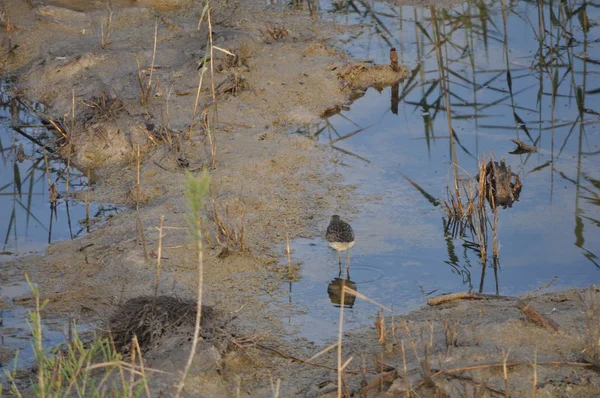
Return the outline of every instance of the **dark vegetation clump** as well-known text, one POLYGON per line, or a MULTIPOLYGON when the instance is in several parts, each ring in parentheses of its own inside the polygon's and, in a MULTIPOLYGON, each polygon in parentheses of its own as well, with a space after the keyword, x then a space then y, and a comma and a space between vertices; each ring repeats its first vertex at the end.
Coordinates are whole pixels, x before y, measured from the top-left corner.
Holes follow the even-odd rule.
MULTIPOLYGON (((196 302, 169 296, 142 296, 127 300, 113 315, 109 321, 110 334, 116 349, 123 354, 128 354, 131 350, 132 339, 136 335, 142 353, 158 347, 166 338, 179 337, 184 341, 191 339, 193 335, 196 313, 196 302)), ((201 317, 201 335, 203 339, 210 340, 214 338, 217 331, 221 330, 223 325, 218 325, 220 318, 217 311, 209 306, 203 306, 201 317)))

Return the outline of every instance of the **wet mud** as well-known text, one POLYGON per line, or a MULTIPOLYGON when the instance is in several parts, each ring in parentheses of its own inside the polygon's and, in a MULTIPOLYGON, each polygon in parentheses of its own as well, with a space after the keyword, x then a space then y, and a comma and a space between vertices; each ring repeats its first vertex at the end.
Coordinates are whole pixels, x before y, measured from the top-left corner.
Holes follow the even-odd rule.
MULTIPOLYGON (((186 229, 185 171, 209 170, 211 185, 206 208, 204 260, 204 338, 184 391, 189 396, 273 396, 272 381, 279 379, 281 396, 335 396, 337 389, 335 350, 309 361, 323 347, 287 333, 279 303, 284 302, 291 269, 278 265, 287 239, 321 237, 329 217, 343 208, 345 215, 357 212, 370 199, 345 182, 333 166, 339 161, 329 149, 304 136, 288 133, 316 122, 325 112, 341 108, 367 88, 398 85, 410 72, 400 65, 373 65, 354 61, 334 46, 337 34, 356 27, 335 26, 284 4, 270 7, 259 1, 211 1, 212 53, 208 45, 208 21, 199 22, 204 7, 197 2, 179 1, 164 9, 160 1, 112 1, 112 10, 74 0, 32 2, 16 0, 3 5, 12 27, 0 35, 2 70, 16 82, 14 95, 27 104, 37 100, 45 104, 44 120, 51 125, 60 155, 82 170, 95 170, 92 200, 128 206, 132 209, 112 216, 104 226, 77 240, 54 243, 47 251, 0 264, 2 285, 23 280, 26 273, 38 286, 47 305, 41 316, 63 320, 70 316, 97 329, 118 331, 123 348, 136 328, 122 320, 142 319, 150 327, 136 334, 148 336, 144 350, 147 366, 167 371, 151 376, 151 392, 170 396, 187 356, 197 281, 196 254, 186 229), (173 314, 174 309, 189 309, 173 319, 152 314, 173 314), (157 287, 157 254, 162 269, 157 287), (174 332, 154 333, 174 325, 174 332)), ((531 322, 511 300, 458 301, 395 317, 385 310, 374 326, 343 334, 344 358, 353 357, 345 372, 345 390, 352 396, 404 396, 408 392, 426 396, 518 396, 530 395, 535 371, 537 393, 549 396, 567 390, 570 396, 590 396, 600 391, 593 342, 598 332, 598 290, 594 288, 536 297, 530 303, 561 326, 557 332, 531 322), (501 365, 503 357, 509 369, 506 378, 501 365)), ((341 305, 342 278, 335 279, 327 292, 341 305)))

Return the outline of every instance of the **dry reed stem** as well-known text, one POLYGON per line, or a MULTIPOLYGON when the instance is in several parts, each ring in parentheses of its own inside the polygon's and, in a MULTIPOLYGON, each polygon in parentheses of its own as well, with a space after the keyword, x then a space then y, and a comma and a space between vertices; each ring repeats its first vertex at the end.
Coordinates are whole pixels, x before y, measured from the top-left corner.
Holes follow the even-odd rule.
POLYGON ((240 251, 244 252, 246 247, 245 242, 245 228, 244 224, 245 220, 245 212, 243 209, 242 214, 239 218, 239 227, 238 229, 236 223, 232 223, 229 211, 229 206, 226 204, 224 211, 213 199, 212 203, 213 205, 212 214, 214 223, 217 228, 215 236, 218 244, 223 245, 227 247, 231 246, 232 247, 239 246, 240 251))
POLYGON ((312 356, 312 357, 308 359, 308 362, 312 361, 317 358, 331 350, 337 347, 337 342, 332 344, 320 351, 316 354, 312 356))
POLYGON ((344 312, 345 292, 345 280, 342 280, 341 298, 341 302, 339 314, 338 336, 337 347, 337 398, 342 398, 342 355, 343 353, 342 348, 343 330, 344 312))
POLYGON ((154 36, 153 51, 149 77, 148 84, 148 89, 149 91, 152 86, 152 80, 155 64, 156 55, 157 43, 158 21, 158 18, 156 18, 155 23, 154 36))
MULTIPOLYGON (((202 64, 202 68, 200 74, 200 76, 193 108, 190 126, 188 130, 189 135, 193 129, 196 118, 200 96, 203 80, 204 74, 206 70, 207 52, 205 52, 204 60, 202 64)), ((205 15, 208 10, 208 2, 203 9, 199 21, 197 30, 199 30, 205 15)), ((209 43, 207 38, 207 47, 209 43)))
POLYGON ((135 196, 136 204, 136 224, 138 245, 141 241, 143 249, 144 260, 148 262, 148 253, 143 224, 141 220, 139 208, 140 203, 141 183, 141 152, 140 147, 138 144, 136 155, 136 185, 137 195, 135 196))
MULTIPOLYGON (((212 96, 214 107, 214 121, 217 122, 218 120, 218 107, 216 98, 216 94, 214 74, 214 59, 213 42, 212 31, 213 33, 211 18, 211 8, 209 7, 207 14, 207 19, 209 30, 210 58, 211 80, 211 86, 212 96)), ((209 0, 207 0, 207 4, 209 4, 209 0)))
POLYGON ((532 393, 532 398, 535 398, 537 395, 537 348, 534 352, 534 361, 532 367, 533 365, 533 374, 532 393))
POLYGON ((435 40, 435 50, 438 66, 441 88, 445 97, 446 117, 450 140, 452 159, 455 175, 455 194, 459 204, 462 208, 462 203, 460 193, 458 186, 458 175, 459 171, 458 166, 458 160, 454 135, 453 133, 450 95, 447 76, 444 72, 445 68, 442 55, 441 48, 442 43, 440 29, 436 15, 435 7, 431 6, 430 9, 431 18, 435 40))
POLYGON ((410 398, 410 392, 411 388, 410 384, 410 380, 408 377, 407 365, 405 348, 403 339, 402 341, 401 339, 401 349, 403 364, 404 377, 407 383, 406 396, 408 398, 410 398))
POLYGON ((391 312, 393 311, 388 307, 387 307, 373 299, 372 299, 357 291, 345 285, 344 284, 343 289, 344 290, 346 294, 347 293, 362 299, 378 306, 383 310, 387 310, 391 312))
MULTIPOLYGON (((132 397, 133 395, 133 389, 135 378, 135 374, 132 369, 135 369, 136 359, 136 349, 132 349, 131 351, 130 358, 130 366, 131 366, 129 383, 128 384, 129 388, 129 392, 128 397, 132 397)), ((135 334, 133 339, 132 337, 132 347, 136 347, 134 342, 135 334)))
MULTIPOLYGON (((286 359, 316 367, 322 368, 337 372, 339 367, 334 367, 322 364, 311 362, 289 354, 283 352, 277 349, 270 347, 264 345, 259 343, 255 343, 256 346, 274 353, 286 359)), ((345 372, 353 374, 359 374, 362 372, 359 370, 345 370, 345 372)), ((377 373, 376 369, 367 369, 371 373, 377 373)), ((333 346, 337 348, 337 343, 333 346)))
POLYGON ((161 215, 159 225, 157 229, 159 233, 158 241, 157 256, 156 283, 154 295, 156 299, 159 287, 160 284, 161 270, 162 261, 161 263, 162 255, 162 239, 165 235, 163 233, 164 219, 164 215, 161 215))
POLYGON ((288 264, 288 278, 292 272, 291 267, 291 256, 290 243, 288 229, 287 220, 284 219, 285 230, 286 244, 286 252, 288 264))
POLYGON ((63 128, 55 122, 52 118, 48 117, 46 117, 47 121, 62 135, 65 140, 68 140, 69 136, 68 138, 67 132, 65 132, 63 128))
MULTIPOLYGON (((383 372, 379 374, 370 381, 360 390, 352 396, 366 397, 369 390, 379 387, 379 392, 382 393, 382 387, 383 383, 391 383, 398 378, 398 372, 395 370, 391 370, 393 371, 383 372)), ((350 394, 347 396, 351 396, 350 394)))
POLYGON ((525 296, 525 300, 529 299, 540 291, 547 288, 557 280, 559 280, 558 279, 557 275, 550 280, 542 285, 538 287, 529 293, 525 296))
POLYGON ((274 394, 274 398, 279 398, 280 393, 281 379, 278 378, 275 387, 274 394))
POLYGON ((170 118, 170 100, 173 90, 173 84, 171 84, 168 88, 166 94, 166 105, 165 109, 166 113, 166 121, 165 125, 169 131, 171 129, 170 118))
POLYGON ((409 338, 409 341, 416 359, 420 362, 421 360, 416 347, 416 342, 412 335, 412 333, 410 329, 406 320, 402 320, 402 326, 409 338))
POLYGON ((91 171, 92 170, 88 169, 87 174, 87 189, 85 203, 85 218, 87 227, 89 230, 90 222, 90 212, 91 190, 91 171))
POLYGON ((140 97, 141 105, 145 107, 147 103, 147 93, 144 87, 145 86, 143 77, 142 76, 142 68, 139 59, 136 54, 135 58, 137 66, 137 78, 138 84, 140 91, 140 97))
POLYGON ((45 163, 46 173, 49 190, 49 200, 50 204, 55 204, 58 200, 57 192, 56 188, 56 184, 51 182, 51 173, 49 167, 49 162, 45 148, 44 147, 43 154, 45 163))
POLYGON ((138 350, 137 351, 139 358, 139 364, 142 375, 144 382, 144 388, 147 398, 151 398, 151 395, 149 389, 148 384, 145 380, 145 369, 141 349, 136 335, 134 335, 132 345, 134 350, 138 350))
POLYGON ((108 13, 107 14, 106 24, 105 26, 102 22, 101 25, 101 47, 104 49, 109 43, 110 36, 111 30, 111 26, 113 13, 111 1, 109 0, 106 5, 108 13))
POLYGON ((381 345, 385 345, 386 343, 386 330, 384 316, 382 316, 380 310, 377 311, 375 325, 378 337, 378 340, 381 345))
MULTIPOLYGON (((435 373, 430 377, 434 378, 443 375, 445 375, 467 371, 487 369, 498 368, 503 368, 506 366, 507 368, 527 365, 532 366, 532 362, 498 362, 500 363, 495 363, 475 365, 451 369, 444 370, 440 370, 435 373)), ((535 362, 536 366, 556 366, 563 365, 583 367, 593 367, 594 365, 589 363, 581 362, 557 361, 547 361, 545 362, 535 362)))
POLYGON ((209 119, 206 116, 206 126, 205 130, 208 136, 211 150, 211 169, 215 169, 217 164, 216 157, 217 152, 216 139, 212 134, 212 131, 209 119))
MULTIPOLYGON (((134 371, 136 375, 141 376, 145 375, 141 370, 137 370, 137 367, 131 370, 130 364, 121 360, 114 360, 116 361, 103 362, 91 365, 86 367, 86 370, 92 370, 110 367, 121 367, 125 369, 134 371)), ((148 371, 167 375, 171 373, 158 369, 149 368, 145 368, 145 371, 148 371)))
MULTIPOLYGON (((41 310, 40 299, 40 295, 35 293, 35 314, 38 314, 37 320, 33 322, 36 330, 36 334, 37 338, 34 339, 35 349, 41 356, 43 353, 42 331, 41 320, 39 316, 41 310)), ((44 366, 39 366, 38 371, 38 379, 39 389, 41 393, 39 397, 45 397, 45 373, 44 366)))
MULTIPOLYGON (((138 126, 146 136, 154 145, 158 145, 158 143, 149 131, 144 127, 140 125, 138 125, 138 126)), ((159 167, 163 168, 163 167, 159 165, 159 167)), ((155 162, 157 165, 159 164, 155 162)))
POLYGON ((156 52, 157 46, 158 22, 158 17, 155 22, 153 50, 151 64, 149 70, 150 72, 148 81, 146 84, 144 78, 142 75, 142 67, 138 58, 137 55, 135 57, 137 65, 137 77, 138 83, 140 90, 140 95, 141 105, 145 108, 147 107, 149 99, 150 99, 152 94, 153 88, 152 84, 153 74, 155 67, 156 52))
POLYGON ((504 388, 505 398, 507 398, 510 396, 509 391, 508 373, 507 368, 507 364, 506 366, 510 353, 510 349, 505 353, 503 348, 502 353, 503 361, 502 359, 503 367, 504 388))
MULTIPOLYGON (((68 203, 69 198, 70 178, 70 167, 72 152, 72 147, 70 141, 68 144, 66 171, 67 177, 66 175, 65 192, 65 199, 68 203)), ((74 125, 75 121, 75 99, 74 88, 72 91, 72 96, 71 129, 71 135, 73 134, 75 127, 74 125)), ((88 183, 89 185, 89 180, 88 183)))

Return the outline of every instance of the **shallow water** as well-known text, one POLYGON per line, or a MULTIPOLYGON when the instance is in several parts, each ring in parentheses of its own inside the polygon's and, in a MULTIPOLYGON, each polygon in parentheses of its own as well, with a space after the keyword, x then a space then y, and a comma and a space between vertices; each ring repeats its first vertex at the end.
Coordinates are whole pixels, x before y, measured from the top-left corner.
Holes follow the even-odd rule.
MULTIPOLYGON (((92 222, 86 223, 86 204, 71 197, 74 192, 88 190, 88 178, 81 172, 73 168, 68 169, 60 159, 51 153, 52 147, 44 153, 43 145, 53 142, 53 138, 45 127, 41 126, 41 121, 8 95, 10 87, 5 84, 0 89, 0 233, 2 245, 0 252, 0 270, 2 263, 17 256, 31 252, 43 253, 49 244, 57 241, 77 238, 99 225, 109 216, 119 210, 116 206, 89 203, 89 216, 92 222), (60 197, 56 204, 50 204, 49 181, 55 182, 60 197), (15 131, 11 126, 15 126, 35 139, 37 143, 15 131), (66 185, 68 179, 70 194, 67 202, 66 185)), ((31 301, 23 302, 19 299, 30 292, 26 282, 10 282, 0 279, 0 342, 5 349, 19 350, 18 357, 2 365, 4 369, 13 371, 15 360, 20 368, 31 366, 35 361, 31 344, 31 333, 27 322, 31 301)), ((43 321, 43 345, 49 350, 66 340, 66 321, 46 317, 43 321)), ((0 381, 6 381, 4 371, 0 375, 0 381)))
MULTIPOLYGON (((582 1, 545 3, 540 13, 536 3, 469 2, 447 10, 422 7, 400 7, 366 1, 349 1, 340 7, 321 3, 321 17, 349 27, 344 37, 345 50, 358 59, 388 64, 390 47, 396 46, 400 62, 414 69, 413 77, 396 88, 370 89, 346 110, 303 132, 324 144, 331 144, 340 161, 336 167, 348 184, 358 184, 357 195, 371 199, 355 215, 338 207, 337 212, 354 226, 357 242, 351 252, 350 278, 359 292, 400 313, 423 306, 428 296, 460 291, 479 291, 509 295, 523 294, 559 277, 546 291, 585 286, 600 282, 600 62, 600 8, 582 1), (455 135, 456 159, 461 175, 477 175, 477 161, 483 156, 504 157, 524 185, 518 202, 498 213, 499 268, 495 279, 491 258, 493 233, 489 227, 488 261, 485 269, 471 243, 477 239, 469 234, 454 238, 443 228, 448 218, 439 203, 445 200, 454 178, 453 155, 443 86, 447 88, 452 127, 455 135), (518 139, 537 147, 539 152, 519 155, 508 154, 517 147, 509 140, 518 139)), ((337 256, 322 239, 292 241, 293 261, 302 262, 302 280, 291 285, 291 300, 300 310, 288 320, 303 337, 319 341, 336 335, 339 310, 329 299, 327 285, 339 275, 337 256)), ((372 321, 377 306, 358 298, 353 307, 345 312, 345 328, 372 321)), ((323 220, 323 232, 329 220, 323 220)))
MULTIPOLYGON (((14 358, 8 363, 1 364, 3 370, 10 371, 14 369, 15 362, 20 368, 33 365, 35 359, 32 346, 31 332, 27 324, 28 316, 28 311, 33 309, 14 302, 19 300, 30 293, 29 285, 25 282, 20 282, 0 286, 0 302, 3 307, 0 326, 0 339, 3 347, 18 350, 18 356, 14 358)), ((68 333, 68 326, 66 326, 60 321, 51 321, 48 324, 45 319, 42 326, 43 345, 49 350, 59 344, 64 342, 68 333)), ((6 376, 3 371, 0 375, 0 380, 5 382, 6 376)))
MULTIPOLYGON (((9 96, 9 85, 5 84, 0 89, 0 236, 1 242, 0 263, 20 254, 43 251, 50 243, 62 240, 73 239, 86 233, 90 227, 85 223, 86 215, 86 206, 84 202, 73 199, 72 194, 77 191, 87 191, 88 179, 84 173, 72 168, 68 168, 54 155, 48 151, 44 152, 42 145, 52 142, 53 138, 37 117, 33 115, 18 102, 9 96), (56 184, 60 197, 56 204, 50 204, 49 181, 56 184), (38 141, 36 144, 10 127, 15 126, 38 141), (69 181, 70 199, 66 200, 67 180, 69 181)), ((89 208, 89 217, 95 222, 99 222, 118 210, 115 206, 90 203, 89 208)))

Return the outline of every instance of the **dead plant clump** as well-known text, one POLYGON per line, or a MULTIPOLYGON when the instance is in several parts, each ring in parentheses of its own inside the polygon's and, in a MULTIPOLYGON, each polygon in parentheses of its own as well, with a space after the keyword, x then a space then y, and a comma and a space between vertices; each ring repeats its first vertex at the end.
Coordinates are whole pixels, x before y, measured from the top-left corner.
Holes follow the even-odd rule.
POLYGON ((512 172, 511 166, 507 165, 505 158, 501 158, 501 162, 495 162, 491 155, 490 160, 487 164, 485 170, 485 181, 487 197, 491 207, 493 208, 498 205, 504 208, 511 207, 514 202, 518 201, 522 188, 522 184, 518 175, 512 172))
MULTIPOLYGON (((454 190, 448 189, 448 198, 444 200, 442 206, 448 217, 448 223, 446 226, 446 233, 451 233, 451 237, 463 236, 467 232, 475 233, 476 229, 476 224, 478 220, 484 221, 488 219, 482 193, 485 192, 485 184, 476 182, 478 181, 469 175, 464 177, 454 177, 454 190)), ((481 162, 479 172, 477 179, 485 175, 485 162, 481 162)), ((484 177, 479 181, 486 181, 484 177)))
POLYGON ((338 72, 338 77, 343 83, 342 88, 349 86, 355 89, 366 89, 372 87, 379 89, 397 84, 408 77, 410 75, 410 71, 407 67, 400 65, 393 66, 380 64, 375 65, 360 63, 354 63, 344 68, 338 72))
MULTIPOLYGON (((109 326, 110 336, 114 342, 115 348, 121 353, 127 355, 130 351, 133 337, 137 336, 142 353, 158 348, 165 339, 173 337, 180 337, 182 342, 187 342, 193 336, 197 303, 193 300, 187 300, 169 296, 140 296, 125 302, 112 316, 109 320, 109 326)), ((218 312, 212 307, 203 305, 201 317, 202 326, 201 335, 204 340, 213 340, 224 334, 223 331, 225 324, 218 312)))
POLYGON ((280 41, 284 40, 289 34, 289 30, 284 27, 273 25, 266 24, 265 31, 259 29, 263 37, 263 41, 267 44, 272 44, 273 42, 280 41))
POLYGON ((468 222, 485 210, 484 197, 493 210, 496 206, 511 207, 514 202, 518 201, 523 185, 518 175, 512 172, 511 166, 507 165, 503 157, 500 162, 494 161, 493 154, 490 154, 490 160, 486 163, 485 155, 479 164, 478 173, 474 179, 469 175, 464 177, 454 176, 454 190, 448 192, 448 199, 443 201, 443 207, 450 220, 460 220, 468 222))
POLYGON ((95 123, 116 117, 120 112, 124 110, 124 104, 111 87, 107 87, 101 91, 99 95, 91 97, 90 99, 81 101, 85 108, 81 112, 80 117, 84 124, 85 127, 95 123))
POLYGON ((245 210, 243 205, 238 199, 217 203, 213 199, 211 208, 209 210, 209 219, 214 223, 215 229, 214 237, 219 245, 223 247, 222 254, 218 257, 225 257, 233 251, 243 252, 247 251, 245 231, 245 210))

